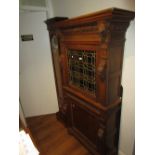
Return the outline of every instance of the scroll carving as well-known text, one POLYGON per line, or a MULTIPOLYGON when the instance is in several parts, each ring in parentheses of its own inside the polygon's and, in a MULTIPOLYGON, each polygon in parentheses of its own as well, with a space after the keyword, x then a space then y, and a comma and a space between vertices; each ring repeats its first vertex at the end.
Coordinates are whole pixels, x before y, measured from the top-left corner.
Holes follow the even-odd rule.
POLYGON ((104 43, 108 43, 108 42, 110 39, 110 33, 108 32, 111 32, 107 29, 103 31, 99 34, 101 34, 102 42, 104 43))
POLYGON ((104 131, 101 127, 100 129, 99 127, 98 132, 97 134, 100 139, 103 138, 104 132, 104 131))
POLYGON ((101 80, 105 81, 106 79, 106 74, 107 64, 107 60, 104 58, 103 57, 98 67, 97 71, 99 76, 101 80))
POLYGON ((110 32, 109 27, 110 29, 110 24, 102 21, 99 21, 98 24, 98 28, 102 42, 103 43, 107 43, 109 41, 110 37, 110 32))

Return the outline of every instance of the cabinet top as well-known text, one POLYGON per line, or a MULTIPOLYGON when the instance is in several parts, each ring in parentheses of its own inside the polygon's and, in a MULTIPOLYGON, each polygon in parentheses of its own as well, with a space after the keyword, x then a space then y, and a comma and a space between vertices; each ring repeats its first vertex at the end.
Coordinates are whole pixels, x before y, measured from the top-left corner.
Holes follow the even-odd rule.
POLYGON ((133 19, 134 19, 135 13, 133 11, 123 10, 125 9, 114 8, 110 8, 108 9, 107 9, 99 11, 92 13, 91 13, 68 19, 67 17, 56 17, 49 19, 45 21, 48 26, 55 26, 61 28, 68 26, 70 26, 82 24, 90 22, 93 22, 101 20, 108 20, 124 22, 128 22, 133 19))

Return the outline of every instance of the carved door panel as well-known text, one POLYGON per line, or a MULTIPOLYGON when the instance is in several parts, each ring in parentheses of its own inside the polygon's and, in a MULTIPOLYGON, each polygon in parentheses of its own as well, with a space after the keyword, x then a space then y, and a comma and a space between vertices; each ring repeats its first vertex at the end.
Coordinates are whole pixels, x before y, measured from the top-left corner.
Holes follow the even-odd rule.
POLYGON ((72 125, 72 129, 78 132, 82 133, 88 141, 92 143, 92 146, 96 149, 98 149, 99 143, 100 143, 100 139, 102 139, 101 141, 103 141, 104 137, 104 127, 100 122, 97 116, 95 115, 90 111, 79 105, 76 101, 70 100, 71 105, 71 109, 72 125))

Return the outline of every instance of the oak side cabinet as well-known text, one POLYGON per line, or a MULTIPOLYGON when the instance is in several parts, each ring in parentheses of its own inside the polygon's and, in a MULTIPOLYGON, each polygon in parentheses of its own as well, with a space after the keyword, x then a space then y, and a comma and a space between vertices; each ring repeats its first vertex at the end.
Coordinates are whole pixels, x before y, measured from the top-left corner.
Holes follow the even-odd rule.
POLYGON ((49 32, 51 47, 52 59, 54 70, 59 107, 59 111, 57 114, 57 118, 63 122, 68 129, 69 133, 73 135, 94 155, 118 155, 118 146, 119 132, 122 97, 122 92, 121 81, 123 57, 125 40, 125 34, 130 22, 134 17, 134 12, 115 8, 111 8, 105 10, 69 19, 65 17, 57 17, 47 20, 46 22, 49 32))

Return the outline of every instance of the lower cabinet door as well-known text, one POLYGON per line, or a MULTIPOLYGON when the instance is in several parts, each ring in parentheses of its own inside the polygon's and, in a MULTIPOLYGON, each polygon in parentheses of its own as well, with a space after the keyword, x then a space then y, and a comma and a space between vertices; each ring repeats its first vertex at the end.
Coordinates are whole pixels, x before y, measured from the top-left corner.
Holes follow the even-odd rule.
MULTIPOLYGON (((104 137, 103 133, 103 127, 102 129, 101 124, 98 119, 92 112, 77 104, 73 103, 71 103, 71 108, 72 124, 72 128, 75 132, 79 133, 79 136, 82 135, 82 138, 85 139, 86 142, 88 142, 89 147, 93 147, 96 150, 98 150, 102 141, 104 137), (100 140, 101 138, 101 141, 100 140)), ((102 146, 103 148, 103 145, 102 146)))

